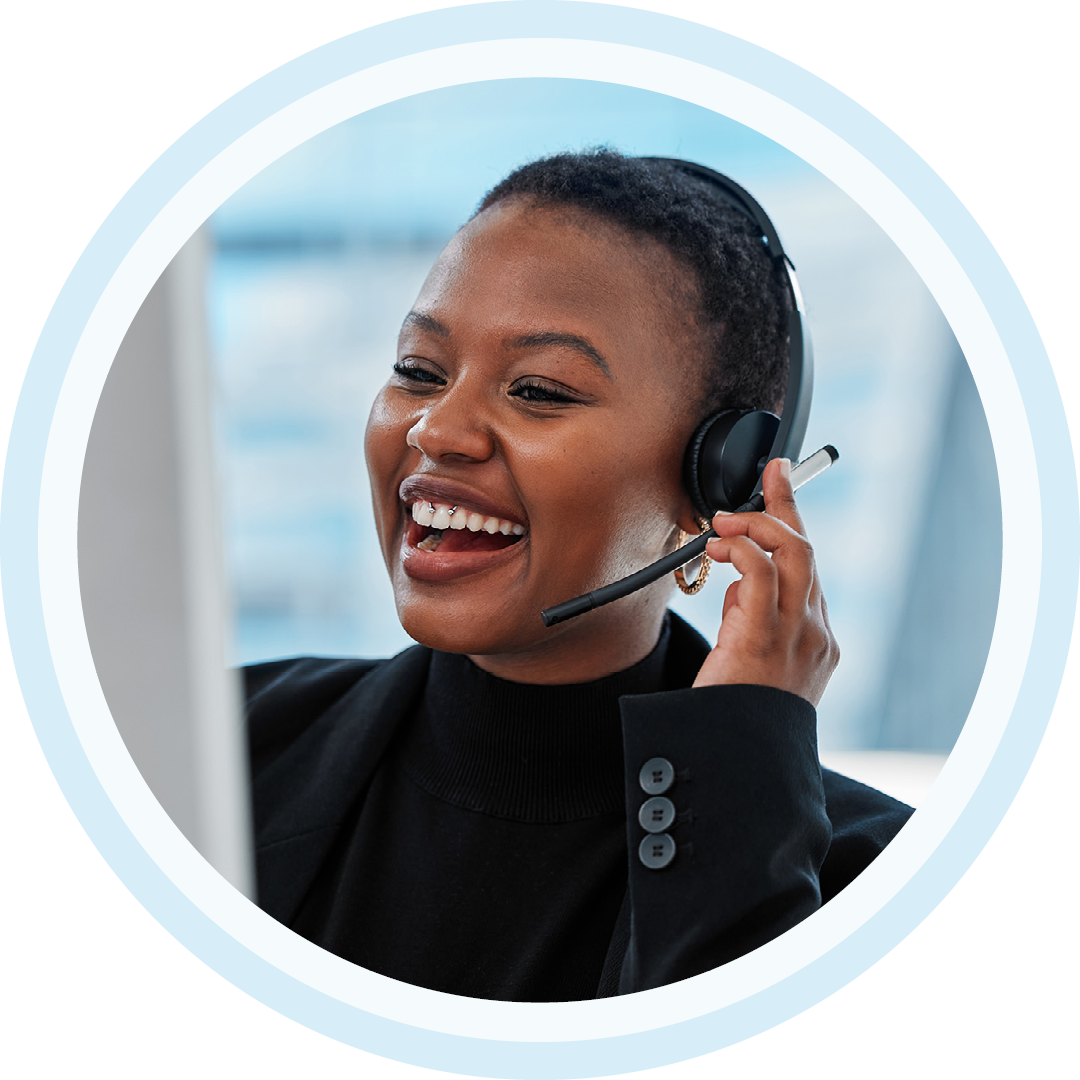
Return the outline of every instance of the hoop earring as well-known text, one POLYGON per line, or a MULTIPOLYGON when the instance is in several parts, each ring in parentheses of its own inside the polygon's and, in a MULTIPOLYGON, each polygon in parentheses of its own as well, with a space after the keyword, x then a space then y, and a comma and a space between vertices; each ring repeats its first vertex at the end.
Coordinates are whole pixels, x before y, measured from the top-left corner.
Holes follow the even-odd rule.
MULTIPOLYGON (((677 586, 685 595, 692 595, 698 593, 704 587, 711 565, 711 561, 708 556, 703 553, 701 557, 701 564, 697 575, 692 583, 687 583, 683 566, 678 567, 673 572, 677 586)), ((684 530, 680 529, 678 548, 684 546, 690 538, 684 530)), ((699 528, 702 533, 708 529, 709 523, 704 519, 699 519, 699 528)))

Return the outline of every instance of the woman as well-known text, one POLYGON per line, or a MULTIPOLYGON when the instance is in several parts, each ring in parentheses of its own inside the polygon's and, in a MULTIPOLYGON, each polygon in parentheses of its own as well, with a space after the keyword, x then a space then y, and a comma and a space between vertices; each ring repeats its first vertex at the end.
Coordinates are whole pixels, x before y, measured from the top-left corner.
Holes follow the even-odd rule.
POLYGON ((569 1000, 651 988, 707 970, 763 944, 806 917, 863 869, 902 826, 909 808, 818 766, 814 711, 838 658, 809 544, 794 501, 786 461, 771 461, 763 476, 766 514, 717 515, 707 556, 737 569, 713 647, 665 608, 672 583, 664 581, 572 621, 545 629, 538 612, 650 564, 700 525, 679 478, 684 447, 703 416, 725 407, 781 409, 786 379, 787 294, 753 224, 700 180, 671 164, 600 152, 547 158, 519 169, 494 189, 438 259, 402 327, 394 372, 373 406, 365 439, 376 523, 403 627, 420 644, 388 661, 291 660, 248 670, 260 905, 306 938, 371 970, 445 992, 510 1000, 569 1000))

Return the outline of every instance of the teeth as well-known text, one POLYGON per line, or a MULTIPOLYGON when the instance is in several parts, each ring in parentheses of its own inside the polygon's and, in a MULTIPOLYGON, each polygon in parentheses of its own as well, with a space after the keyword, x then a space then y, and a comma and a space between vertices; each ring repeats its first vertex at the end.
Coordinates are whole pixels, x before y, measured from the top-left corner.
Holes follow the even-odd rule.
MULTIPOLYGON (((524 526, 507 520, 481 514, 463 507, 421 500, 412 503, 411 512, 414 521, 437 530, 453 529, 458 530, 467 529, 473 532, 485 531, 490 534, 500 533, 504 535, 522 536, 525 531, 524 526)), ((419 546, 427 550, 435 550, 437 546, 425 546, 432 537, 428 537, 419 546)))

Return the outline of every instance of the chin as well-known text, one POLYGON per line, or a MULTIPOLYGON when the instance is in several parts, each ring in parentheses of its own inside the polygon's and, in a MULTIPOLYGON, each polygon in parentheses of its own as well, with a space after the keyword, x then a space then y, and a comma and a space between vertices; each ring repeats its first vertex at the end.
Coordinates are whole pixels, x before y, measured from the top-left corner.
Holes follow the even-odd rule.
POLYGON ((514 613, 503 607, 496 615, 486 610, 467 612, 461 609, 471 606, 457 602, 451 611, 446 610, 450 605, 434 603, 423 597, 408 597, 397 604, 399 620, 405 632, 420 644, 437 651, 475 655, 496 655, 517 652, 538 644, 544 633, 538 607, 534 613, 535 627, 527 627, 527 612, 514 613))

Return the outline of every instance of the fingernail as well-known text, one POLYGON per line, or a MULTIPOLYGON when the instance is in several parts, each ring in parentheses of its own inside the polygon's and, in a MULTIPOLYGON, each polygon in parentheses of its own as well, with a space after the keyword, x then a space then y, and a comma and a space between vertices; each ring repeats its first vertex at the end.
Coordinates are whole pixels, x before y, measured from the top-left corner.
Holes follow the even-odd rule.
POLYGON ((719 510, 714 513, 714 519, 717 517, 732 516, 732 512, 719 510))
POLYGON ((782 475, 786 480, 790 481, 792 467, 790 459, 786 458, 780 458, 780 470, 782 475))

